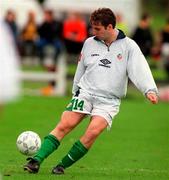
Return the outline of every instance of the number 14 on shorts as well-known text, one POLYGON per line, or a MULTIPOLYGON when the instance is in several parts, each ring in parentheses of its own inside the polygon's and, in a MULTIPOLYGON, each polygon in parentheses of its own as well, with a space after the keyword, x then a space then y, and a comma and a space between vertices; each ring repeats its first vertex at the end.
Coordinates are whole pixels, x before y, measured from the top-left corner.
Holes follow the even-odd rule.
POLYGON ((66 108, 66 110, 73 111, 74 110, 78 110, 83 111, 84 105, 84 100, 76 99, 78 98, 73 98, 66 108))

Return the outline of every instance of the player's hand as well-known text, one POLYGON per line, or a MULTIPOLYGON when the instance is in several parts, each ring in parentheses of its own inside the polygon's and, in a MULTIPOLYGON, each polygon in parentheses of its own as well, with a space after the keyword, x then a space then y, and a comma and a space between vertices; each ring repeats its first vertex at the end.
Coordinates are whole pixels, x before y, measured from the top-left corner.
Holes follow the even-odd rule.
POLYGON ((146 97, 148 97, 146 98, 154 104, 157 104, 158 102, 158 97, 155 93, 149 92, 150 93, 147 93, 146 97))

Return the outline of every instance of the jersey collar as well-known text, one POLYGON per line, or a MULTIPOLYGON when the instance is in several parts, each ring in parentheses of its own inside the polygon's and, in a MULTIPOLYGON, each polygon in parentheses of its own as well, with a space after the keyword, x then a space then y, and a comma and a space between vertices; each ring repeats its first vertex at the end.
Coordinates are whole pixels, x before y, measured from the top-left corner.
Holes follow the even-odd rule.
MULTIPOLYGON (((118 32, 117 39, 116 40, 122 39, 126 37, 126 36, 122 30, 118 29, 117 28, 118 32)), ((98 41, 102 41, 99 39, 98 39, 95 35, 94 40, 98 41)))

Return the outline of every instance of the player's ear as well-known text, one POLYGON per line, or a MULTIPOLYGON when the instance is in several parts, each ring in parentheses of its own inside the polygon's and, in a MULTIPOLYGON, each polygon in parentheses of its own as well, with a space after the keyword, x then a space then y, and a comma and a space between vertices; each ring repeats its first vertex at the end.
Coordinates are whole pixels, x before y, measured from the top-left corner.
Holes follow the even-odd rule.
POLYGON ((111 25, 110 23, 107 27, 108 30, 113 29, 112 23, 111 25))

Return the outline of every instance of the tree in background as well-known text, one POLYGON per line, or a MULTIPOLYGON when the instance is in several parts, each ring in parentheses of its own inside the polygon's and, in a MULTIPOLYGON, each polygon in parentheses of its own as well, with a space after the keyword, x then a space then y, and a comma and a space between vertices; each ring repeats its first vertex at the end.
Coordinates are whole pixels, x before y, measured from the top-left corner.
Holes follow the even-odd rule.
POLYGON ((143 6, 146 7, 148 3, 148 5, 156 6, 156 7, 164 9, 166 12, 169 10, 169 1, 167 0, 155 0, 157 1, 152 0, 146 1, 148 0, 142 0, 143 6))

